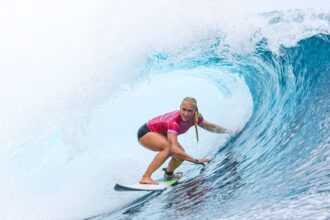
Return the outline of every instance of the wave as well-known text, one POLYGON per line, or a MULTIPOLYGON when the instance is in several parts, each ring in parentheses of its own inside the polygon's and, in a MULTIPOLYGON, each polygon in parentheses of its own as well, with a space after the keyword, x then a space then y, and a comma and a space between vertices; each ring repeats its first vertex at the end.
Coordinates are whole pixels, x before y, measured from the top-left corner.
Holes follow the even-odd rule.
POLYGON ((189 63, 193 66, 208 66, 217 69, 224 65, 230 64, 228 68, 237 71, 244 77, 253 97, 253 112, 248 122, 240 132, 223 146, 219 145, 220 150, 216 153, 213 161, 202 174, 190 178, 186 181, 160 194, 150 194, 113 213, 109 213, 96 217, 102 219, 124 219, 128 218, 139 219, 152 219, 159 218, 172 219, 177 218, 190 219, 202 216, 206 219, 273 219, 290 218, 297 219, 328 218, 327 208, 329 204, 329 162, 328 158, 329 150, 329 111, 330 103, 328 97, 329 69, 330 35, 319 34, 315 36, 301 40, 293 47, 281 47, 277 55, 267 49, 267 39, 260 42, 253 53, 235 56, 235 59, 228 59, 214 55, 209 51, 202 56, 203 60, 199 59, 195 60, 189 58, 189 63))
POLYGON ((242 2, 246 7, 238 10, 236 3, 228 5, 213 1, 201 3, 189 1, 184 7, 178 3, 147 3, 139 10, 126 4, 111 2, 90 3, 58 1, 49 5, 44 2, 14 4, 14 2, 3 5, 2 16, 11 22, 3 24, 4 32, 10 34, 1 36, 0 92, 1 96, 0 125, 0 180, 2 184, 0 203, 0 212, 4 219, 72 219, 104 213, 95 218, 113 219, 180 218, 232 219, 277 218, 326 218, 329 204, 329 125, 328 77, 329 67, 329 12, 315 8, 312 3, 305 3, 304 7, 311 4, 314 9, 284 10, 277 3, 258 10, 242 2), (201 142, 196 146, 193 132, 188 133, 180 140, 192 155, 215 157, 202 174, 195 166, 182 165, 188 180, 160 194, 117 194, 111 187, 118 181, 136 181, 155 154, 140 147, 136 140, 136 131, 145 121, 158 114, 175 109, 182 98, 187 95, 196 97, 203 114, 207 119, 237 131, 236 136, 216 135, 201 131, 201 142))

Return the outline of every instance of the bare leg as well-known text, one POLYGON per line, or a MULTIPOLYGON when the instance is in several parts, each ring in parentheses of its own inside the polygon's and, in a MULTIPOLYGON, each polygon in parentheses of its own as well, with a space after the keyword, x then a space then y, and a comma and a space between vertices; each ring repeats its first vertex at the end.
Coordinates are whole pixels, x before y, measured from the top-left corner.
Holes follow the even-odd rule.
POLYGON ((170 155, 170 150, 168 149, 164 149, 166 150, 163 150, 156 155, 153 160, 148 167, 144 174, 142 180, 141 178, 140 183, 145 184, 158 184, 158 183, 151 179, 151 176, 155 170, 157 170, 166 160, 170 155))
MULTIPOLYGON (((167 170, 169 172, 174 172, 175 169, 181 165, 183 161, 175 158, 176 157, 172 157, 168 165, 167 170)), ((179 147, 184 151, 183 147, 179 144, 179 147)))
POLYGON ((169 163, 167 168, 167 172, 173 172, 176 168, 180 166, 183 161, 181 160, 175 159, 177 158, 172 157, 169 163))
POLYGON ((171 154, 170 148, 170 144, 166 137, 160 134, 153 132, 149 132, 141 138, 139 139, 140 144, 149 149, 155 151, 159 151, 159 152, 154 158, 148 167, 144 174, 142 178, 139 182, 142 184, 159 184, 151 178, 151 176, 155 170, 157 170, 168 158, 171 154))

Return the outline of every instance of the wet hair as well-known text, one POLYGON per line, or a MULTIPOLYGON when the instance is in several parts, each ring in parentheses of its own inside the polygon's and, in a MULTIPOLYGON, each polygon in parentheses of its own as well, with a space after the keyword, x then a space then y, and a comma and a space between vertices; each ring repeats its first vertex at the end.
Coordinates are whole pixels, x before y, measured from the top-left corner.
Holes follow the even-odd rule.
POLYGON ((191 97, 185 97, 182 101, 182 103, 185 102, 194 107, 195 108, 195 112, 193 118, 195 129, 196 137, 198 143, 199 140, 198 129, 197 124, 198 126, 199 111, 198 113, 197 100, 195 98, 191 97))

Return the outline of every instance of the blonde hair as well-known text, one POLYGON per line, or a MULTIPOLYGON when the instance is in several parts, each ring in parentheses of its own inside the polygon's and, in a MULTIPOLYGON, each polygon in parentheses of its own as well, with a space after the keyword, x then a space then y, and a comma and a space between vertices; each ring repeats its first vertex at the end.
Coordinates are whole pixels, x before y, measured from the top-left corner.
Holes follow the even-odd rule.
POLYGON ((182 100, 182 104, 184 102, 190 103, 188 104, 191 105, 195 108, 195 112, 193 118, 195 129, 196 137, 198 143, 199 140, 198 129, 197 125, 198 125, 199 114, 197 104, 197 100, 195 98, 191 97, 186 97, 182 100))

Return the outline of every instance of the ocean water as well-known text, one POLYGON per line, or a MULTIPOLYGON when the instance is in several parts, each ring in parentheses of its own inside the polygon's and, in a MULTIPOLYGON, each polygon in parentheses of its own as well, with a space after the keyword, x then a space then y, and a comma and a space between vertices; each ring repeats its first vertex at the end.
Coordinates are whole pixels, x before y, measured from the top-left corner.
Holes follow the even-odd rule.
MULTIPOLYGON (((0 219, 188 219, 330 219, 330 130, 329 126, 330 38, 330 5, 325 1, 303 3, 296 1, 252 2, 234 1, 229 4, 224 1, 140 1, 89 1, 51 2, 34 0, 27 2, 14 1, 2 3, 0 25, 3 33, 0 37, 0 103, 0 219), (179 169, 185 173, 185 181, 162 192, 151 193, 139 192, 126 193, 113 191, 115 182, 132 182, 138 180, 155 154, 140 146, 136 139, 136 132, 141 125, 154 116, 177 109, 184 96, 197 97, 200 110, 205 119, 235 131, 234 135, 208 133, 200 128, 200 142, 196 143, 193 129, 178 138, 188 153, 198 158, 207 157, 214 159, 204 169, 186 162, 179 169)), ((163 174, 158 170, 153 176, 158 177, 163 174)))

